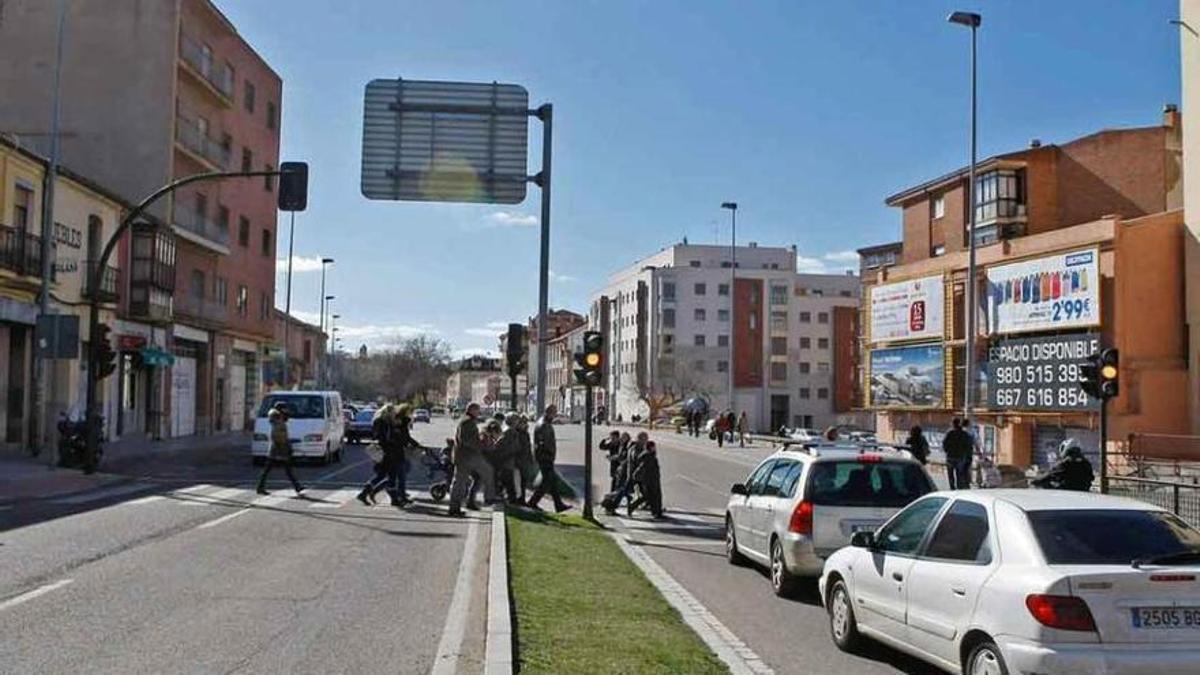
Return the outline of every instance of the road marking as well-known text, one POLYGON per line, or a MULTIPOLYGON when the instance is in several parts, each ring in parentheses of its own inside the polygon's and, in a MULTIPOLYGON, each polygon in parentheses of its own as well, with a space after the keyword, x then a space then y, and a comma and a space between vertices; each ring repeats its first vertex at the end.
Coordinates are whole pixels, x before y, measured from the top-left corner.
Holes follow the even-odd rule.
POLYGON ((476 551, 478 544, 480 520, 469 516, 470 521, 451 602, 438 646, 431 675, 454 675, 458 670, 458 663, 466 628, 466 623, 473 583, 472 567, 475 562, 476 551))
POLYGON ((289 497, 272 494, 261 496, 257 499, 242 506, 237 510, 214 519, 200 524, 194 527, 195 530, 207 529, 222 524, 247 513, 255 508, 270 507, 280 503, 289 498, 289 497))
POLYGON ((338 508, 356 496, 359 492, 359 488, 343 488, 320 498, 320 500, 309 505, 309 508, 320 508, 333 509, 338 508))
MULTIPOLYGON (((247 488, 224 488, 211 493, 188 495, 195 498, 182 502, 189 506, 203 506, 212 505, 233 500, 233 498, 240 496, 247 492, 247 488)), ((224 504, 222 505, 232 506, 232 504, 224 504)))
POLYGON ((129 505, 137 505, 149 503, 166 499, 166 497, 162 495, 150 495, 148 496, 136 499, 135 499, 125 503, 129 505))
POLYGON ((73 583, 73 579, 62 579, 62 580, 41 586, 35 589, 8 599, 0 603, 0 611, 6 610, 62 587, 73 583))
POLYGON ((725 496, 729 494, 728 490, 720 489, 682 474, 677 474, 675 478, 718 494, 725 496))
POLYGON ((211 528, 233 519, 246 513, 250 509, 246 508, 241 508, 241 509, 209 521, 207 521, 198 525, 194 528, 198 530, 211 528))
POLYGON ((148 490, 154 486, 142 483, 132 483, 119 485, 69 497, 51 500, 56 504, 73 505, 81 504, 148 490))
POLYGON ((611 530, 610 535, 626 555, 645 575, 664 597, 681 615, 684 620, 730 669, 736 675, 768 675, 774 672, 762 659, 724 625, 706 608, 642 549, 631 544, 627 535, 611 530))
POLYGON ((650 539, 646 540, 630 538, 629 543, 636 545, 665 546, 719 546, 723 547, 726 543, 722 540, 692 540, 679 538, 675 539, 650 539))

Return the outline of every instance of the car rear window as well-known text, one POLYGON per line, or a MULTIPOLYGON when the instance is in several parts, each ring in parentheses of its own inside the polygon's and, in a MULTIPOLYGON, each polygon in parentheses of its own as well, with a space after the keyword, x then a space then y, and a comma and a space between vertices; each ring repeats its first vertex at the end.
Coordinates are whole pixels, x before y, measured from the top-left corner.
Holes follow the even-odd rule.
POLYGON ((258 412, 258 417, 266 417, 270 409, 278 403, 283 403, 289 417, 295 419, 323 419, 325 415, 325 404, 322 396, 287 394, 266 396, 258 412))
POLYGON ((1028 519, 1047 563, 1085 565, 1128 564, 1137 559, 1146 559, 1168 554, 1200 550, 1200 533, 1172 514, 1156 511, 1092 509, 1088 510, 1047 510, 1027 512, 1028 519))
POLYGON ((375 410, 363 410, 358 413, 354 419, 358 422, 371 422, 375 414, 375 410))
POLYGON ((812 465, 807 483, 806 500, 821 506, 864 506, 901 507, 934 490, 933 486, 918 464, 907 462, 866 462, 856 459, 817 462, 812 465))

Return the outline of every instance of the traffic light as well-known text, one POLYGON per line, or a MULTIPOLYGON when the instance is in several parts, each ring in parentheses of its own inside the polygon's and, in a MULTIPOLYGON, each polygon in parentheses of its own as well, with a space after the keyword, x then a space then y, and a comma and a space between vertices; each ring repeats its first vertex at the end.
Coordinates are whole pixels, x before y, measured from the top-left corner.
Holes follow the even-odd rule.
POLYGON ((519 323, 509 323, 506 341, 506 358, 508 375, 514 378, 526 370, 526 329, 524 325, 519 323))
POLYGON ((602 380, 603 368, 603 334, 596 331, 586 331, 583 337, 583 351, 574 354, 575 363, 580 367, 574 370, 576 379, 579 383, 589 387, 599 386, 602 380))
POLYGON ((1104 400, 1116 397, 1119 393, 1119 350, 1115 348, 1108 348, 1089 356, 1086 363, 1080 365, 1080 386, 1091 397, 1104 400))
POLYGON ((305 211, 307 203, 308 179, 308 165, 304 162, 283 162, 280 166, 280 179, 277 200, 278 209, 284 211, 305 211))
POLYGON ((106 378, 115 372, 117 355, 111 346, 109 337, 111 330, 107 324, 99 324, 97 332, 93 337, 92 344, 95 356, 94 362, 97 369, 97 380, 106 378))

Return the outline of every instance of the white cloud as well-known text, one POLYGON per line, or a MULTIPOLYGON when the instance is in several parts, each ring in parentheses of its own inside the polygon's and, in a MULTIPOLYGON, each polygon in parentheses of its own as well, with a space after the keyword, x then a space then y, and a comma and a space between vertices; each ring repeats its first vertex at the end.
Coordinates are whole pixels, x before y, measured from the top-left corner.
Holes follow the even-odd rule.
POLYGON ((438 330, 431 324, 388 324, 344 325, 338 324, 338 333, 341 349, 349 351, 357 351, 360 345, 366 344, 371 352, 394 348, 400 344, 403 339, 420 335, 438 335, 438 330))
POLYGON ((538 225, 539 221, 538 217, 530 214, 525 214, 514 211, 496 211, 489 214, 488 218, 492 225, 502 227, 529 227, 538 225))
POLYGON ((502 330, 497 328, 494 328, 489 325, 488 327, 478 328, 468 328, 463 331, 465 334, 477 337, 490 337, 497 338, 502 330))
POLYGON ((576 281, 577 277, 558 273, 551 269, 548 274, 550 280, 555 282, 564 283, 568 283, 576 281))
POLYGON ((859 261, 859 256, 857 252, 853 250, 842 250, 844 251, 831 252, 824 255, 823 258, 828 261, 832 262, 857 265, 859 261))
POLYGON ((486 328, 494 330, 500 330, 502 331, 507 330, 508 324, 511 322, 503 321, 493 321, 486 324, 486 328))
MULTIPOLYGON (((320 256, 301 256, 293 256, 292 267, 293 274, 313 272, 320 272, 322 265, 320 256)), ((285 256, 276 260, 276 268, 277 274, 287 274, 288 260, 285 256)))
POLYGON ((293 317, 307 323, 318 326, 321 324, 320 313, 316 312, 293 309, 291 313, 293 317))
POLYGON ((824 262, 819 258, 809 257, 797 255, 796 260, 796 271, 799 273, 822 274, 827 272, 824 262))

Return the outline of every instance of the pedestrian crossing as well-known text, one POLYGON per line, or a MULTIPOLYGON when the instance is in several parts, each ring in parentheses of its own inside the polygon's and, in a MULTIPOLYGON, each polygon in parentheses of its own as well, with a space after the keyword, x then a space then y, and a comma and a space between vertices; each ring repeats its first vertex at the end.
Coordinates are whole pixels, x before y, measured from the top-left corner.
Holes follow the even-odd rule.
POLYGON ((360 489, 356 487, 311 488, 304 490, 303 495, 295 495, 289 487, 273 490, 269 496, 259 495, 253 485, 227 486, 200 484, 163 491, 161 483, 136 482, 107 487, 87 492, 48 500, 50 503, 67 506, 77 506, 134 496, 132 499, 119 500, 118 505, 129 506, 174 504, 187 508, 207 506, 252 507, 269 507, 284 506, 291 508, 334 510, 354 501, 360 489))

